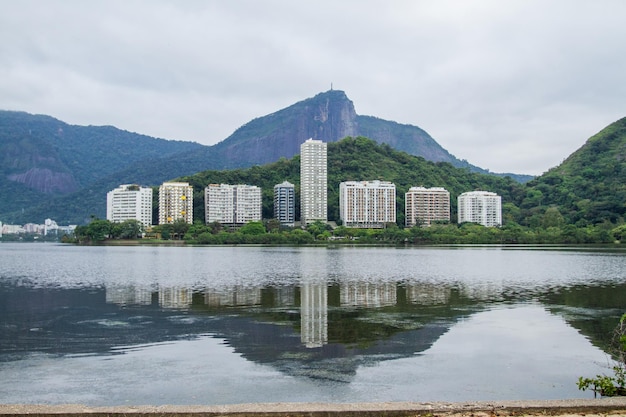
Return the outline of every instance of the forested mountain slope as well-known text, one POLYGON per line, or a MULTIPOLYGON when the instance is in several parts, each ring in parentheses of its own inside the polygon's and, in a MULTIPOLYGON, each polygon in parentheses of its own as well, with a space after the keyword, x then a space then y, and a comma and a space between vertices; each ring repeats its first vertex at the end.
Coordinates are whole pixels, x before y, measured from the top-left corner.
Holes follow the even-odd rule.
MULTIPOLYGON (((70 125, 49 116, 28 114, 23 112, 0 111, 0 197, 0 222, 41 222, 50 215, 43 214, 50 203, 61 196, 77 193, 74 199, 82 200, 94 183, 123 170, 131 170, 140 160, 152 161, 152 171, 164 173, 155 159, 204 147, 196 143, 158 139, 125 131, 109 126, 96 127, 70 125), (43 216, 30 217, 26 213, 39 205, 43 216)), ((172 174, 166 174, 163 179, 171 178, 172 174)), ((134 173, 124 179, 133 178, 134 173)), ((172 173, 180 175, 188 172, 172 173)))
POLYGON ((623 221, 626 211, 626 117, 608 126, 587 140, 583 146, 568 157, 563 163, 527 184, 528 190, 524 198, 517 202, 522 211, 520 214, 529 225, 536 221, 536 215, 541 215, 550 209, 558 209, 565 222, 582 226, 606 221, 616 223, 623 221))
MULTIPOLYGON (((372 140, 363 137, 347 138, 328 144, 328 190, 329 220, 339 220, 339 184, 343 181, 352 181, 381 180, 393 182, 396 186, 398 224, 404 224, 404 195, 411 186, 443 187, 449 190, 451 195, 453 216, 456 217, 456 198, 460 193, 479 189, 492 191, 502 195, 504 201, 510 201, 522 197, 525 192, 524 186, 508 177, 504 178, 483 174, 475 173, 463 168, 457 168, 448 163, 441 162, 437 163, 396 150, 386 144, 378 144, 372 140)), ((260 186, 263 191, 263 217, 268 218, 273 217, 273 186, 286 180, 296 184, 296 201, 299 201, 299 170, 300 160, 299 155, 288 160, 284 158, 275 163, 243 169, 220 171, 204 171, 191 176, 182 177, 178 180, 190 182, 194 187, 194 219, 204 221, 204 187, 210 183, 247 184, 260 186)))

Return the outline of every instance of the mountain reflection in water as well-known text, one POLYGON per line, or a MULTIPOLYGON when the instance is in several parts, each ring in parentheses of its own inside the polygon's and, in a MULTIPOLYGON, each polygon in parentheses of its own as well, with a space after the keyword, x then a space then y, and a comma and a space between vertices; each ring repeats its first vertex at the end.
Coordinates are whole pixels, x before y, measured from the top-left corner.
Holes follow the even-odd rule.
POLYGON ((2 255, 0 270, 0 364, 30 359, 35 353, 56 356, 117 356, 160 344, 208 337, 223 341, 234 353, 254 363, 266 365, 286 376, 344 384, 353 382, 359 371, 388 361, 399 361, 425 353, 452 328, 481 312, 520 305, 540 306, 568 323, 597 346, 606 350, 611 329, 626 307, 626 262, 623 252, 584 252, 568 257, 568 253, 554 252, 550 262, 562 262, 562 277, 553 263, 539 273, 530 263, 527 271, 512 270, 509 278, 506 268, 542 260, 544 252, 505 250, 501 248, 408 250, 388 248, 330 250, 323 248, 230 248, 231 270, 218 255, 202 266, 201 261, 222 248, 157 248, 130 248, 134 256, 114 248, 46 248, 49 269, 29 266, 20 272, 19 258, 29 245, 12 247, 14 260, 2 255), (74 254, 68 258, 77 264, 64 269, 56 259, 75 249, 93 263, 93 271, 74 254), (567 263, 595 262, 596 273, 583 271, 569 272, 567 263), (154 262, 165 267, 165 261, 183 265, 178 275, 169 268, 156 275, 154 262), (200 272, 195 276, 184 266, 189 260, 185 251, 192 253, 200 272), (454 276, 438 276, 451 265, 437 267, 441 261, 457 265, 454 276), (140 262, 152 262, 148 274, 137 269, 140 262), (112 266, 110 262, 122 262, 122 267, 112 266), (249 281, 241 278, 254 273, 249 281))

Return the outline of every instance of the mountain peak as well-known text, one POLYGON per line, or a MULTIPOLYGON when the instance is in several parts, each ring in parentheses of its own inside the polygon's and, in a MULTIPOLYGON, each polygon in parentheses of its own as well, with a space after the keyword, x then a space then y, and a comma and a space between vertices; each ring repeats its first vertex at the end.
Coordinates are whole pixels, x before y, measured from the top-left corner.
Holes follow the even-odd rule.
POLYGON ((353 104, 342 90, 329 90, 262 117, 253 120, 239 128, 230 136, 215 146, 216 150, 223 153, 223 159, 242 161, 234 165, 243 166, 253 164, 263 164, 275 161, 283 156, 289 158, 299 153, 300 144, 309 138, 313 138, 327 142, 335 142, 347 136, 358 136, 357 116, 353 104))
POLYGON ((416 126, 406 125, 369 116, 358 116, 353 104, 344 91, 331 89, 265 116, 255 119, 238 129, 230 136, 215 146, 215 150, 220 154, 218 159, 231 162, 231 167, 235 166, 240 167, 273 162, 282 157, 290 158, 299 153, 300 144, 309 138, 330 142, 336 142, 346 137, 365 136, 379 143, 385 143, 396 149, 436 162, 448 162, 454 165, 472 168, 467 162, 459 160, 438 144, 428 133, 416 126))

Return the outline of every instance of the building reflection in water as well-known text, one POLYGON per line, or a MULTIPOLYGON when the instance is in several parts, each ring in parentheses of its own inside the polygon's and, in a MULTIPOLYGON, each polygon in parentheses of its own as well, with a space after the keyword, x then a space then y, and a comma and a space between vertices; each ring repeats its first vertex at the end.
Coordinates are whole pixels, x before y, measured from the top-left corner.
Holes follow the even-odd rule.
POLYGON ((278 287, 273 287, 274 307, 292 307, 296 305, 296 290, 295 286, 280 286, 278 287))
POLYGON ((419 284, 407 284, 406 287, 407 301, 412 304, 428 306, 429 305, 437 305, 446 304, 449 302, 451 293, 451 287, 425 283, 421 283, 419 284))
POLYGON ((326 282, 307 282, 301 284, 301 342, 308 348, 314 348, 324 346, 328 341, 328 288, 326 282))
POLYGON ((341 306, 353 306, 375 308, 389 306, 397 305, 397 284, 393 282, 377 283, 352 282, 342 283, 340 289, 340 298, 341 306))
MULTIPOLYGON (((292 285, 269 287, 251 287, 239 285, 217 288, 196 289, 176 287, 161 287, 157 289, 151 287, 121 286, 110 286, 106 288, 106 302, 121 305, 150 305, 157 302, 162 309, 190 309, 193 303, 199 301, 212 308, 229 307, 248 307, 265 305, 269 302, 273 308, 296 306, 299 297, 300 307, 301 343, 308 348, 320 348, 328 343, 328 331, 329 323, 328 312, 329 294, 328 279, 325 271, 315 264, 307 265, 307 259, 300 259, 302 274, 299 287, 292 285)), ((399 291, 406 294, 406 302, 411 304, 429 306, 449 304, 453 287, 421 282, 402 283, 390 282, 365 282, 354 281, 339 283, 339 306, 345 308, 355 307, 362 308, 383 308, 398 305, 399 284, 403 289, 399 291)))
POLYGON ((130 285, 132 286, 107 286, 105 295, 106 303, 122 305, 150 305, 152 302, 152 290, 146 287, 137 287, 130 285))
MULTIPOLYGON (((320 259, 305 252, 299 256, 301 276, 300 290, 301 306, 300 310, 301 326, 301 342, 308 348, 318 348, 328 343, 328 272, 326 269, 328 262, 320 259)), ((323 253, 327 256, 327 251, 323 253)))
POLYGON ((204 300, 205 304, 211 307, 219 307, 223 306, 228 307, 261 305, 261 288, 255 287, 246 287, 236 286, 228 289, 206 289, 204 293, 204 300))
POLYGON ((180 309, 184 309, 190 307, 192 303, 192 290, 188 288, 172 287, 167 288, 160 288, 158 294, 159 305, 163 308, 180 309))

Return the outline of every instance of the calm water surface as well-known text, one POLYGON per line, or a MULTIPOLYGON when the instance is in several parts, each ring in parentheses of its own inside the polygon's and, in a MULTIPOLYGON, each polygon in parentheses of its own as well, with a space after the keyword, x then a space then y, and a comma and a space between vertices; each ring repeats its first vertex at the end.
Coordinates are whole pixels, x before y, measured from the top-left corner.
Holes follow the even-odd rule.
POLYGON ((578 377, 610 372, 606 352, 612 328, 626 309, 626 254, 625 250, 484 247, 406 248, 165 247, 81 247, 50 244, 0 244, 0 403, 80 403, 88 405, 161 404, 219 404, 265 402, 454 401, 574 398, 593 397, 575 387, 578 377))

